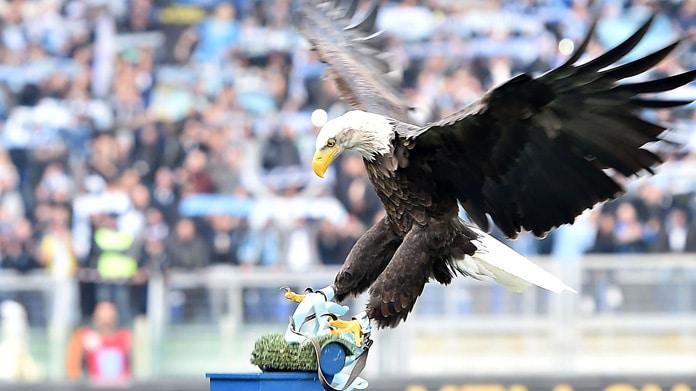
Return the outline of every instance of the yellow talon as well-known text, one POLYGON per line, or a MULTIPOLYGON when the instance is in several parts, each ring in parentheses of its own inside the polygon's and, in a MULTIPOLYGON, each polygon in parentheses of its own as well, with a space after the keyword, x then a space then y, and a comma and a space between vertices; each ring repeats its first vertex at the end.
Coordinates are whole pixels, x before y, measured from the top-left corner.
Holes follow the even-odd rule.
POLYGON ((357 346, 360 346, 362 341, 362 328, 360 324, 357 320, 346 321, 338 319, 339 320, 333 320, 328 323, 333 329, 329 331, 330 334, 335 335, 339 335, 347 333, 352 333, 357 346))
POLYGON ((289 290, 288 289, 284 295, 287 299, 297 303, 301 303, 304 299, 306 295, 304 294, 298 294, 289 290))

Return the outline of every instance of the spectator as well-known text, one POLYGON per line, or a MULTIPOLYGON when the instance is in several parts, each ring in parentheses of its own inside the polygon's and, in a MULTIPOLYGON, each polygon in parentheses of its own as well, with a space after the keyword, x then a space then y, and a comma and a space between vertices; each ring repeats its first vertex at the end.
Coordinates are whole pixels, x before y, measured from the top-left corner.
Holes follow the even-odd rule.
POLYGON ((168 236, 169 232, 169 227, 165 220, 161 211, 155 208, 149 208, 146 212, 146 224, 144 232, 146 240, 153 240, 162 241, 168 236))
POLYGON ((615 220, 614 216, 608 213, 603 212, 598 216, 597 233, 596 238, 593 245, 589 251, 591 253, 610 253, 615 252, 617 248, 617 244, 615 236, 615 220))
POLYGON ((35 253, 33 244, 34 240, 32 233, 32 227, 29 220, 23 219, 11 226, 8 234, 3 234, 0 238, 0 269, 6 269, 15 270, 21 272, 26 272, 39 266, 35 258, 35 253))
POLYGON ((211 175, 216 187, 221 194, 233 194, 239 192, 241 185, 240 170, 241 166, 242 152, 237 148, 229 148, 226 150, 221 152, 222 156, 217 157, 212 163, 211 168, 211 175))
POLYGON ((151 207, 146 213, 146 226, 144 232, 144 242, 143 249, 140 253, 139 263, 140 267, 134 279, 134 290, 136 310, 137 314, 142 315, 147 313, 148 291, 149 282, 152 277, 160 280, 163 278, 169 265, 168 256, 166 250, 165 241, 169 233, 169 229, 160 211, 151 207))
POLYGON ((22 196, 18 190, 18 177, 15 167, 10 160, 8 155, 0 149, 0 223, 6 223, 10 224, 16 222, 24 216, 24 204, 22 196))
POLYGON ((170 239, 167 246, 171 267, 175 268, 191 270, 199 269, 209 264, 209 255, 207 246, 204 240, 198 235, 196 227, 193 221, 189 219, 181 219, 176 225, 175 233, 170 239))
POLYGON ((60 278, 65 278, 69 276, 73 276, 77 267, 77 258, 74 251, 72 237, 69 227, 69 216, 67 210, 62 208, 57 208, 53 210, 51 221, 41 241, 39 247, 39 260, 42 265, 48 269, 53 276, 60 278))
POLYGON ((153 182, 155 172, 160 168, 164 144, 163 144, 158 130, 155 124, 147 124, 138 132, 133 152, 133 166, 137 169, 140 176, 148 182, 153 182))
POLYGON ((281 168, 296 167, 300 165, 300 161, 299 152, 294 141, 294 130, 289 126, 284 126, 281 131, 273 133, 271 137, 267 140, 262 153, 262 167, 266 170, 270 171, 277 168, 281 168))
POLYGON ((116 179, 122 169, 125 162, 119 161, 118 150, 117 144, 113 134, 107 132, 103 132, 95 135, 92 141, 90 150, 92 151, 88 165, 88 170, 93 173, 105 179, 107 182, 116 179))
POLYGON ((132 336, 131 331, 118 328, 119 322, 119 314, 115 305, 109 302, 101 302, 96 305, 91 326, 86 326, 75 331, 70 340, 66 356, 66 371, 69 379, 76 380, 84 377, 96 383, 113 385, 122 383, 129 380, 131 376, 131 356, 132 336))
POLYGON ((322 264, 329 265, 338 265, 342 264, 347 254, 345 238, 340 235, 337 227, 328 220, 325 220, 320 222, 317 238, 319 258, 322 264))
POLYGON ((322 263, 328 265, 339 265, 344 262, 350 251, 365 229, 360 222, 355 216, 350 215, 347 222, 343 226, 338 227, 328 220, 321 221, 317 235, 319 258, 322 263))
POLYGON ((643 240, 643 231, 642 226, 638 218, 637 212, 634 206, 629 201, 623 201, 618 206, 616 210, 616 222, 614 226, 614 234, 616 241, 616 247, 618 252, 623 253, 635 253, 645 251, 645 243, 643 240))
POLYGON ((182 176, 183 182, 187 185, 183 190, 184 194, 211 193, 215 193, 215 184, 207 171, 208 157, 205 152, 199 149, 194 149, 187 155, 182 172, 182 176))
POLYGON ((177 212, 179 196, 177 187, 174 181, 173 174, 169 168, 161 168, 156 172, 154 187, 152 190, 153 206, 161 211, 168 224, 172 225, 177 218, 178 214, 177 212))
POLYGON ((675 208, 669 212, 664 229, 660 231, 656 250, 659 252, 673 252, 677 253, 688 252, 696 252, 696 230, 693 225, 689 226, 687 211, 681 208, 675 208))
MULTIPOLYGON (((36 167, 32 151, 35 147, 40 137, 33 138, 29 136, 34 129, 43 129, 41 123, 36 123, 35 108, 40 99, 40 88, 34 84, 24 85, 17 97, 17 105, 10 112, 3 131, 3 143, 18 174, 18 185, 26 206, 33 201, 31 187, 36 167)), ((39 132, 34 136, 41 136, 39 132)))
MULTIPOLYGON (((168 266, 169 262, 164 241, 150 238, 151 239, 146 240, 143 253, 143 258, 142 264, 145 265, 148 275, 157 274, 163 275, 168 266)), ((144 294, 141 298, 147 298, 144 294)))
POLYGON ((650 184, 645 184, 638 189, 636 202, 639 216, 642 221, 647 221, 653 218, 657 218, 661 222, 664 218, 669 207, 669 202, 662 189, 650 184))
POLYGON ((239 29, 235 20, 235 9, 232 4, 224 3, 217 6, 212 17, 206 20, 199 26, 197 31, 190 32, 191 36, 186 38, 192 41, 197 40, 198 44, 194 53, 193 58, 198 61, 203 62, 215 62, 222 61, 227 53, 225 52, 239 40, 239 29))
POLYGON ((63 165, 57 162, 52 162, 47 165, 39 182, 36 188, 35 195, 36 202, 50 202, 67 206, 72 195, 73 187, 72 181, 67 174, 63 165))
POLYGON ((209 236, 209 248, 211 248, 211 263, 216 264, 239 265, 238 251, 246 235, 245 223, 241 219, 231 216, 215 215, 210 218, 212 228, 212 232, 209 236))
POLYGON ((118 224, 120 229, 131 234, 136 237, 142 234, 146 226, 146 211, 150 205, 150 197, 149 190, 143 184, 138 184, 132 188, 130 192, 131 208, 120 216, 118 224))
POLYGON ((100 281, 96 287, 96 295, 97 301, 108 301, 115 304, 122 320, 126 322, 130 321, 131 317, 130 286, 128 285, 138 272, 138 256, 141 244, 138 239, 130 232, 119 230, 115 215, 107 215, 102 218, 101 223, 94 232, 92 258, 91 264, 96 268, 100 281))

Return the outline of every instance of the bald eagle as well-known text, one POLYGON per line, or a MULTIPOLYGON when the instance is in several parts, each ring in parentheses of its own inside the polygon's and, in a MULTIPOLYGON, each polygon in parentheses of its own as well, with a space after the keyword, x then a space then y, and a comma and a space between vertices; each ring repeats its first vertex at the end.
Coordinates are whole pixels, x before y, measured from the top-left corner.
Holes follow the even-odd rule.
POLYGON ((387 213, 355 243, 332 285, 339 300, 369 290, 367 314, 379 327, 394 327, 409 315, 426 282, 432 279, 448 285, 456 274, 479 278, 489 276, 517 291, 532 283, 556 292, 570 289, 565 284, 486 234, 491 221, 507 236, 514 239, 523 229, 541 237, 558 225, 572 223, 578 214, 600 202, 617 197, 625 190, 608 172, 627 178, 652 169, 662 160, 643 146, 659 140, 666 127, 641 119, 640 110, 682 106, 692 101, 660 99, 642 94, 665 92, 694 81, 696 70, 652 81, 617 83, 649 70, 677 47, 680 40, 640 59, 619 65, 615 65, 642 40, 653 20, 653 16, 624 42, 589 62, 580 63, 597 24, 593 23, 583 41, 562 65, 538 77, 523 73, 486 93, 480 100, 452 115, 423 126, 413 124, 407 107, 390 78, 390 69, 380 48, 384 36, 374 31, 379 2, 374 1, 362 20, 352 24, 358 1, 301 1, 298 10, 299 29, 329 68, 328 73, 352 111, 327 122, 319 132, 312 164, 315 173, 322 178, 333 160, 345 150, 361 154, 369 177, 387 213), (460 204, 474 224, 462 221, 458 214, 460 204))

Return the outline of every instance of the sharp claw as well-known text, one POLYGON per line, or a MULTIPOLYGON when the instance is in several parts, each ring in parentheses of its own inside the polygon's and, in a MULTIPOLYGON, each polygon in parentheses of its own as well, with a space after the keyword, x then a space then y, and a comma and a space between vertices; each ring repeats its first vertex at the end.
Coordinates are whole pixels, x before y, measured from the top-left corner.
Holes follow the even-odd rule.
POLYGON ((355 343, 357 346, 361 346, 362 340, 362 328, 360 324, 357 320, 346 321, 338 319, 327 322, 333 328, 328 332, 332 335, 341 335, 347 333, 352 333, 354 338, 355 343))
POLYGON ((298 294, 286 287, 285 287, 281 289, 285 291, 284 296, 287 299, 297 303, 301 303, 307 295, 303 294, 298 294))

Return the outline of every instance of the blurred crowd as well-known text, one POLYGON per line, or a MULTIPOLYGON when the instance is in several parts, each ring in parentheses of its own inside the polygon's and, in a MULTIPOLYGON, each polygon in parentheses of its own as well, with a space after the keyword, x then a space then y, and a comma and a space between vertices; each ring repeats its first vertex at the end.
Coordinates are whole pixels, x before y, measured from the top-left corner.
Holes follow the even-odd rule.
MULTIPOLYGON (((291 27, 291 0, 222 1, 212 0, 16 0, 0 2, 0 269, 29 270, 45 267, 55 277, 81 280, 79 298, 85 320, 99 301, 116 302, 120 310, 144 311, 148 277, 174 268, 194 271, 214 264, 239 265, 242 273, 270 267, 301 271, 316 265, 340 265, 354 242, 383 212, 357 156, 348 154, 335 164, 326 181, 314 178, 309 165, 316 135, 324 116, 334 117, 346 110, 334 87, 322 80, 325 67, 291 27)), ((422 122, 446 115, 474 101, 489 88, 525 71, 541 72, 561 63, 584 33, 593 12, 602 13, 597 39, 588 52, 595 55, 617 44, 655 9, 662 11, 638 53, 646 54, 686 32, 696 33, 696 1, 598 1, 594 12, 585 0, 507 1, 385 1, 378 23, 389 34, 386 48, 396 69, 402 70, 401 88, 422 122)), ((654 145, 667 162, 654 179, 643 178, 628 183, 629 195, 584 214, 575 227, 565 227, 541 242, 525 236, 511 245, 527 254, 560 254, 696 251, 696 132, 692 131, 696 115, 692 107, 646 114, 647 118, 658 119, 675 129, 669 137, 685 146, 654 145)), ((658 65, 649 77, 678 73, 696 66, 693 38, 672 57, 658 65)), ((672 93, 670 97, 696 97, 696 88, 687 86, 672 93)), ((368 2, 361 2, 357 17, 367 9, 368 2)))

